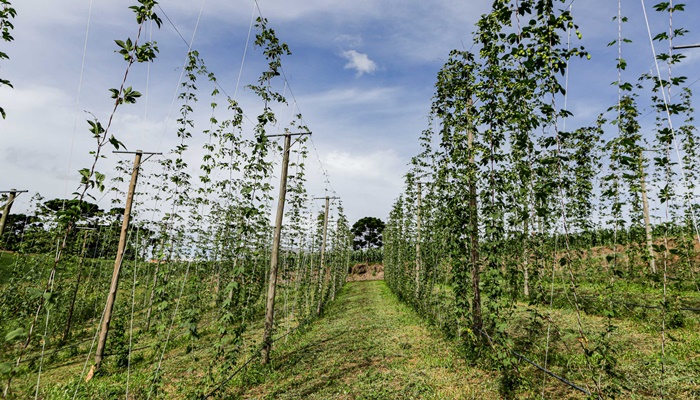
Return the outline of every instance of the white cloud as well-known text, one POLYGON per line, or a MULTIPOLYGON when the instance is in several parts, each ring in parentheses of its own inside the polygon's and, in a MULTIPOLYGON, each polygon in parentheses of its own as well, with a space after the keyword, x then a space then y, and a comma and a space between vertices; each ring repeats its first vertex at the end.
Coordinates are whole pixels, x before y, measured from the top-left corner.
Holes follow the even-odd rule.
POLYGON ((681 63, 681 67, 694 67, 700 63, 700 50, 696 49, 689 49, 682 52, 686 56, 681 63))
MULTIPOLYGON (((394 200, 402 191, 403 175, 406 169, 405 161, 401 155, 393 149, 382 149, 361 152, 350 150, 334 150, 322 151, 321 156, 323 164, 331 178, 333 185, 345 204, 348 217, 352 222, 366 216, 374 216, 385 219, 389 212, 394 200)), ((324 193, 322 185, 323 179, 315 166, 316 162, 312 157, 309 161, 309 170, 310 193, 324 193)))
POLYGON ((395 174, 402 175, 404 171, 404 164, 394 150, 380 150, 365 154, 352 154, 342 151, 335 150, 329 152, 325 160, 330 173, 334 176, 342 177, 346 179, 359 179, 380 184, 391 184, 395 179, 395 174))
POLYGON ((309 95, 303 98, 304 104, 308 104, 317 107, 323 107, 327 108, 337 106, 386 104, 393 101, 399 94, 399 88, 395 87, 381 87, 365 89, 364 88, 342 88, 334 89, 309 95))
MULTIPOLYGON (((311 16, 326 15, 331 17, 354 18, 366 18, 380 15, 388 6, 372 0, 360 0, 339 2, 324 0, 267 0, 257 2, 263 15, 271 21, 295 20, 311 16)), ((205 13, 215 13, 220 16, 228 12, 236 12, 250 15, 249 2, 233 2, 225 0, 214 0, 208 2, 205 7, 205 13)), ((188 1, 176 1, 170 7, 177 6, 189 11, 193 8, 188 1)))
MULTIPOLYGON (((333 2, 326 0, 259 0, 263 13, 282 41, 288 43, 294 54, 283 61, 297 101, 314 135, 315 145, 352 220, 368 215, 385 216, 394 198, 399 195, 407 161, 420 150, 417 137, 426 126, 435 75, 452 48, 470 49, 475 19, 488 10, 490 2, 443 0, 431 2, 408 0, 333 2), (326 67, 340 62, 363 79, 348 81, 345 71, 326 67), (393 74, 372 74, 379 69, 391 70, 393 74)), ((112 109, 107 88, 119 85, 125 64, 115 52, 113 40, 135 35, 134 15, 122 2, 95 2, 92 11, 82 90, 76 99, 89 4, 84 0, 16 2, 15 41, 7 46, 10 59, 0 63, 0 75, 12 81, 16 89, 0 89, 0 105, 8 111, 8 120, 0 120, 4 149, 0 153, 0 187, 38 190, 48 197, 59 197, 79 181, 75 171, 90 162, 88 151, 95 145, 86 129, 87 109, 103 120, 112 109), (71 151, 76 118, 75 145, 71 151)), ((138 104, 119 110, 111 130, 131 149, 166 152, 181 141, 175 135, 179 101, 169 110, 187 48, 161 12, 164 28, 152 31, 160 49, 156 62, 149 66, 150 76, 146 86, 146 65, 134 65, 128 84, 145 94, 138 104)), ((161 5, 186 40, 192 37, 201 3, 205 6, 194 44, 226 90, 233 96, 254 2, 168 0, 161 5)), ((617 50, 604 45, 617 36, 617 24, 609 19, 617 10, 605 0, 594 0, 590 6, 574 8, 574 16, 585 38, 581 43, 593 54, 593 61, 572 61, 568 108, 577 114, 568 123, 569 129, 594 122, 598 113, 617 100, 609 84, 618 75, 613 65, 617 50)), ((237 99, 247 112, 243 131, 249 135, 260 103, 244 84, 253 83, 266 64, 259 48, 249 46, 237 99)), ((630 81, 653 62, 644 24, 630 23, 624 29, 636 42, 627 49, 630 81)), ((688 75, 690 84, 695 78, 695 68, 700 61, 700 51, 687 50, 685 63, 674 68, 674 74, 688 75)), ((197 131, 208 128, 209 100, 202 92, 195 112, 197 131)), ((193 170, 198 166, 204 135, 194 133, 187 162, 193 170)), ((310 192, 319 195, 324 191, 324 177, 309 172, 310 192)), ((116 157, 109 152, 109 159, 100 162, 100 172, 111 173, 116 157)), ((673 19, 681 26, 693 26, 699 15, 688 6, 687 23, 673 19)), ((280 108, 278 118, 283 126, 295 111, 280 108)), ((640 11, 630 10, 630 21, 640 21, 640 11)), ((203 78, 197 82, 203 92, 211 90, 203 78)), ((668 24, 660 19, 652 23, 668 24)))
POLYGON ((346 69, 352 69, 356 70, 358 77, 366 73, 370 74, 376 71, 377 67, 376 63, 369 58, 367 54, 361 53, 354 50, 349 50, 342 53, 342 56, 348 60, 348 62, 345 66, 346 69))

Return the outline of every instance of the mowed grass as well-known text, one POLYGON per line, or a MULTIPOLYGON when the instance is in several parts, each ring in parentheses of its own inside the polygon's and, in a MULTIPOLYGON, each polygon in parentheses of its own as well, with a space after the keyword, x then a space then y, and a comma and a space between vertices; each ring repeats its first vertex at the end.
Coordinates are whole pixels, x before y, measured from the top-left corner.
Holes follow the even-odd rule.
POLYGON ((273 358, 269 366, 254 366, 237 378, 229 387, 225 397, 265 399, 445 399, 481 399, 498 398, 496 375, 467 365, 455 350, 455 344, 446 340, 439 331, 429 327, 412 309, 400 302, 383 281, 348 282, 338 297, 325 312, 323 317, 311 325, 308 330, 288 338, 287 342, 278 342, 273 350, 273 358))

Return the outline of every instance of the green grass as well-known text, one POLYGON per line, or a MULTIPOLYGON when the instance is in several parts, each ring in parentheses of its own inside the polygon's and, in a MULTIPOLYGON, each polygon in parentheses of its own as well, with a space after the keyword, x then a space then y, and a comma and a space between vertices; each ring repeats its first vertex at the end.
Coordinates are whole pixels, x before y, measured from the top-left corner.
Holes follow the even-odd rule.
MULTIPOLYGON (((609 321, 614 327, 604 342, 600 335, 605 334, 608 321, 604 316, 609 307, 606 296, 609 291, 605 286, 587 283, 578 287, 581 318, 585 339, 579 337, 574 304, 570 304, 564 292, 557 294, 552 308, 547 304, 531 304, 522 300, 515 302, 512 312, 506 319, 506 336, 514 341, 514 349, 556 373, 590 390, 595 387, 593 379, 599 374, 589 369, 582 352, 581 340, 585 341, 589 350, 594 349, 600 343, 607 343, 614 358, 617 362, 612 370, 620 375, 613 381, 619 384, 622 398, 657 398, 663 395, 668 398, 700 398, 700 386, 697 379, 700 368, 700 335, 698 314, 690 311, 672 312, 666 316, 665 333, 665 358, 661 353, 662 329, 662 310, 616 305, 614 318, 609 321), (582 299, 582 294, 590 296, 601 293, 601 297, 582 299), (546 332, 549 326, 551 330, 549 337, 546 332), (662 372, 662 359, 665 365, 662 372)), ((522 382, 517 391, 517 398, 537 398, 543 393, 547 399, 581 398, 580 394, 552 378, 545 378, 540 371, 521 361, 518 366, 522 382)), ((426 303, 433 307, 425 312, 438 326, 448 322, 453 302, 454 294, 449 286, 435 284, 426 303)), ((659 305, 654 293, 646 293, 638 285, 621 283, 614 293, 617 298, 641 304, 659 305)), ((601 381, 603 389, 612 386, 612 376, 602 376, 601 381)), ((681 294, 684 301, 697 297, 697 293, 686 291, 681 294)), ((448 331, 457 327, 447 325, 448 331)), ((566 286, 560 284, 561 291, 566 286)))
POLYGON ((495 374, 476 369, 467 365, 455 350, 456 346, 426 324, 416 313, 396 298, 382 280, 347 283, 336 301, 330 305, 323 318, 315 322, 306 332, 302 332, 274 348, 271 366, 253 366, 231 384, 225 397, 273 399, 297 399, 301 398, 322 399, 385 399, 402 398, 441 399, 498 398, 495 374))
MULTIPOLYGON (((329 304, 322 317, 305 328, 275 343, 271 365, 262 367, 256 360, 226 385, 216 398, 294 399, 298 398, 345 399, 425 398, 432 399, 497 398, 500 374, 487 359, 473 367, 459 355, 459 343, 445 338, 438 327, 433 327, 393 294, 383 281, 348 282, 335 301, 329 304)), ((617 317, 613 322, 617 328, 608 339, 618 363, 615 370, 621 374, 620 381, 625 387, 621 398, 656 398, 662 393, 669 398, 697 398, 700 392, 696 377, 700 370, 698 322, 694 314, 686 315, 685 326, 672 329, 667 327, 665 373, 660 372, 660 314, 658 310, 634 310, 645 315, 617 317)), ((516 349, 542 364, 546 345, 549 350, 548 368, 579 384, 593 384, 581 354, 574 310, 568 307, 529 305, 553 320, 551 340, 545 344, 546 319, 539 320, 541 333, 529 337, 525 329, 531 325, 526 303, 518 302, 509 320, 508 335, 517 342, 516 349)), ((150 398, 187 399, 195 392, 206 393, 231 372, 225 371, 212 375, 209 370, 217 337, 213 311, 202 315, 200 339, 192 343, 182 335, 182 327, 176 322, 160 372, 161 384, 150 398)), ((160 355, 153 349, 164 337, 136 331, 130 375, 115 362, 116 357, 108 357, 100 375, 88 383, 81 383, 77 399, 124 397, 127 377, 129 381, 129 398, 146 398, 153 387, 152 375, 160 355)), ((91 344, 90 340, 55 354, 48 350, 43 366, 39 396, 45 399, 72 398, 91 344)), ((577 398, 581 395, 520 361, 518 367, 524 379, 516 394, 517 398, 577 398)), ((243 336, 243 346, 237 357, 235 369, 257 352, 262 331, 262 309, 252 319, 243 336)), ((37 360, 24 364, 14 383, 15 399, 33 396, 37 380, 37 360)), ((585 332, 593 345, 605 328, 606 318, 583 311, 582 318, 585 332)), ((293 320, 284 321, 283 301, 278 301, 278 337, 297 323, 293 320)), ((75 341, 89 339, 97 321, 90 320, 76 331, 75 341)), ((441 298, 441 311, 452 295, 449 285, 432 288, 441 298)), ((40 353, 33 347, 26 358, 34 358, 40 353)), ((128 302, 128 293, 121 293, 121 301, 128 302)))

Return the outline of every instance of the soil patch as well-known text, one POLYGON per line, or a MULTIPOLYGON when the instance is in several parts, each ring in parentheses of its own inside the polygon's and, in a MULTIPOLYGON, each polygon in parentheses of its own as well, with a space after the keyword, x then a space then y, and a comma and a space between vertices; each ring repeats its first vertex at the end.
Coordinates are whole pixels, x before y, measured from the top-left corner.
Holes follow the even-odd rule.
POLYGON ((384 268, 382 264, 377 264, 359 263, 349 268, 348 273, 347 281, 363 281, 384 280, 384 268))

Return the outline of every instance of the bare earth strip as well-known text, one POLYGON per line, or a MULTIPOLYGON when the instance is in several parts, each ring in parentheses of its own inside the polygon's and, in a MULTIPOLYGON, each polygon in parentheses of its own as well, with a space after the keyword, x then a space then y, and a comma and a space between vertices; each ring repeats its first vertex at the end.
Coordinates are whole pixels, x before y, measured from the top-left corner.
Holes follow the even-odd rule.
POLYGON ((248 399, 332 399, 413 399, 479 399, 498 398, 495 375, 466 365, 454 349, 454 344, 448 341, 438 332, 426 325, 416 313, 397 299, 383 281, 348 282, 337 299, 321 318, 308 330, 275 347, 273 364, 269 367, 254 367, 241 377, 228 395, 248 399))

